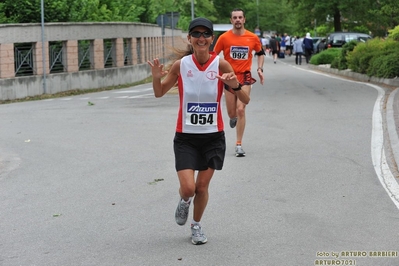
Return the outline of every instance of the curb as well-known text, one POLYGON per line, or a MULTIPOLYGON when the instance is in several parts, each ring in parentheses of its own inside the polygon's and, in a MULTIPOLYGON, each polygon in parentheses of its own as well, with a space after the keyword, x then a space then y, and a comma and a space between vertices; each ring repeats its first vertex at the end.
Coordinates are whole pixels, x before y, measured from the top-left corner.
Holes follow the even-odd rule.
POLYGON ((397 87, 399 87, 399 77, 395 77, 394 79, 389 79, 372 77, 366 76, 368 75, 353 72, 350 70, 340 70, 332 68, 330 68, 330 65, 320 65, 318 66, 309 64, 308 67, 312 69, 319 70, 325 72, 342 76, 344 76, 355 79, 362 82, 371 82, 383 84, 390 86, 397 87))

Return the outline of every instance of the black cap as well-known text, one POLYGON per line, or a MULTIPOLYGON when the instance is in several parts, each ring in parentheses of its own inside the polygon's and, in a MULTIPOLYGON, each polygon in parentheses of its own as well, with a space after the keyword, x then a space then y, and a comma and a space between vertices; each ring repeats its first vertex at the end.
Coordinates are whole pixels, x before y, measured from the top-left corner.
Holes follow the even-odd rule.
POLYGON ((208 28, 213 34, 213 23, 209 20, 205 18, 199 17, 200 18, 196 18, 190 22, 189 27, 189 32, 191 32, 195 27, 202 26, 208 28))

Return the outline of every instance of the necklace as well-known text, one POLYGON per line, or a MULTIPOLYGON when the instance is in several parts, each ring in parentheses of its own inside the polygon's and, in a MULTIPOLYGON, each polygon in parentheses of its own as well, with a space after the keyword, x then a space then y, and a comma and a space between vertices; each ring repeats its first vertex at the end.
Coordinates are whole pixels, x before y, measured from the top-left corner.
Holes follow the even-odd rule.
POLYGON ((210 57, 210 55, 208 55, 208 59, 204 62, 202 63, 198 61, 198 62, 201 66, 202 67, 209 61, 210 57))

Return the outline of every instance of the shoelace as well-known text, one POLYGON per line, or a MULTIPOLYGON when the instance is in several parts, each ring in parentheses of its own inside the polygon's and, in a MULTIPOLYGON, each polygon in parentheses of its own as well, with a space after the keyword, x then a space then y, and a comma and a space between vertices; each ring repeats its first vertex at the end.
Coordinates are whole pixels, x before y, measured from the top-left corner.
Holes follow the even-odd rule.
POLYGON ((202 236, 204 235, 202 231, 202 228, 196 225, 192 227, 195 231, 193 235, 197 237, 202 236))
POLYGON ((179 212, 178 213, 180 218, 185 218, 187 214, 187 209, 189 208, 189 204, 185 203, 181 203, 179 210, 179 212))

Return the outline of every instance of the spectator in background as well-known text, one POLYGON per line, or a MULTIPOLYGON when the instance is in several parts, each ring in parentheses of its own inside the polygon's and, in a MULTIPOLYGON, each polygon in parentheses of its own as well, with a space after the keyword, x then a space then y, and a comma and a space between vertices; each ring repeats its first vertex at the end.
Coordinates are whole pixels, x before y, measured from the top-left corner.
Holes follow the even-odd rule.
POLYGON ((310 35, 310 33, 306 33, 306 35, 303 41, 305 56, 307 65, 308 64, 314 48, 313 43, 313 41, 310 35))
POLYGON ((274 62, 275 65, 276 63, 278 54, 280 50, 278 49, 280 48, 278 40, 277 40, 275 35, 272 35, 272 38, 270 40, 270 45, 269 43, 271 51, 274 62))
POLYGON ((293 52, 295 55, 295 63, 301 65, 302 58, 303 52, 303 41, 299 38, 301 37, 297 36, 296 39, 293 44, 293 52))
POLYGON ((280 43, 280 52, 285 55, 286 49, 286 41, 284 36, 282 35, 280 43))
POLYGON ((326 49, 326 40, 324 37, 319 43, 317 48, 317 52, 321 52, 326 49))
POLYGON ((284 39, 285 37, 286 49, 286 55, 292 56, 290 55, 292 55, 293 45, 293 38, 291 37, 286 33, 285 32, 285 36, 284 39))
POLYGON ((261 39, 263 48, 266 54, 270 53, 269 52, 269 38, 265 37, 267 38, 263 38, 261 39))

